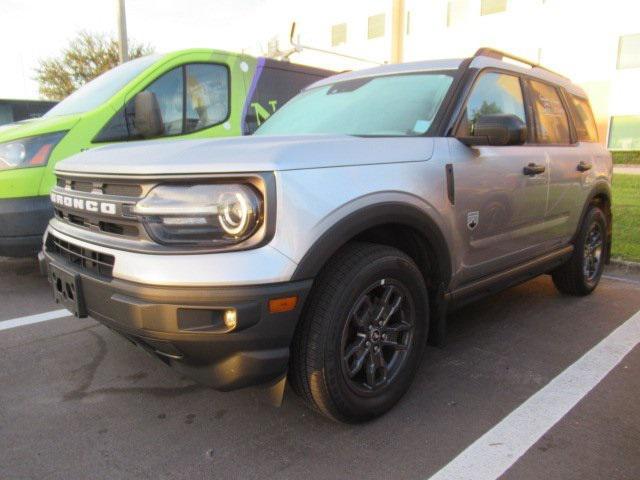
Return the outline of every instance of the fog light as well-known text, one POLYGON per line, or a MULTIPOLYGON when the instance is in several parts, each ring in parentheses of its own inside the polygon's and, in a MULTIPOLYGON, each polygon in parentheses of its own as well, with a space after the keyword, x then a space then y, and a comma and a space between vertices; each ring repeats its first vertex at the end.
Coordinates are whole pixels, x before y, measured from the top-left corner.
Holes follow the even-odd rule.
POLYGON ((224 322, 226 327, 230 330, 234 329, 237 325, 237 315, 235 310, 226 310, 224 316, 224 322))

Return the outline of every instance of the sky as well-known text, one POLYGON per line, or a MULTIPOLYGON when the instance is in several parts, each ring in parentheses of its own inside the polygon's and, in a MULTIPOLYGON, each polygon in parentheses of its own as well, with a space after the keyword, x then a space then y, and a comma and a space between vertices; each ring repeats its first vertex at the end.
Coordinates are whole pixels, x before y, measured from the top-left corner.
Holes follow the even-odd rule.
MULTIPOLYGON (((302 2, 289 0, 125 0, 129 42, 150 43, 159 54, 183 48, 205 47, 258 54, 265 52, 268 39, 276 35, 285 34, 302 2)), ((116 0, 0 0, 0 98, 38 98, 37 83, 33 79, 39 60, 57 55, 80 30, 116 36, 116 0)))

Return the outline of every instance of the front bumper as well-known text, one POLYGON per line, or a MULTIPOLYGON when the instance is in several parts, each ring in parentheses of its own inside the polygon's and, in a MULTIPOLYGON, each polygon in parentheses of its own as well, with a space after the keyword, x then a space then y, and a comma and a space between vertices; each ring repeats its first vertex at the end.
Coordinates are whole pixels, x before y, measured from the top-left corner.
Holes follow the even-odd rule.
POLYGON ((31 197, 10 199, 0 199, 0 256, 20 257, 27 256, 35 256, 42 246, 42 238, 48 222, 53 215, 53 209, 48 196, 31 197))
POLYGON ((50 274, 52 263, 77 276, 87 314, 155 355, 166 363, 199 382, 220 390, 229 390, 268 382, 278 378, 286 372, 289 356, 289 348, 302 307, 311 286, 312 280, 254 286, 214 287, 179 287, 143 285, 117 279, 102 278, 92 272, 78 268, 59 256, 44 251, 40 256, 42 271, 50 274), (269 299, 298 296, 297 305, 293 310, 281 313, 269 313, 269 299), (237 327, 231 332, 223 325, 223 311, 234 308, 237 313, 237 327))

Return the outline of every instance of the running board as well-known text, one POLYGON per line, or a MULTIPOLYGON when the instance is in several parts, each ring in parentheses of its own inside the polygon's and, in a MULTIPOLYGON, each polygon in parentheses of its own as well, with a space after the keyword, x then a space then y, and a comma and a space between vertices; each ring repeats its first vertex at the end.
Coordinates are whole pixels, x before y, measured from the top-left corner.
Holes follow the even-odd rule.
POLYGON ((467 284, 446 294, 445 297, 450 308, 454 309, 480 298, 493 294, 510 287, 527 281, 535 277, 548 272, 561 265, 572 255, 574 248, 572 244, 559 250, 541 256, 517 266, 511 268, 482 278, 467 284))

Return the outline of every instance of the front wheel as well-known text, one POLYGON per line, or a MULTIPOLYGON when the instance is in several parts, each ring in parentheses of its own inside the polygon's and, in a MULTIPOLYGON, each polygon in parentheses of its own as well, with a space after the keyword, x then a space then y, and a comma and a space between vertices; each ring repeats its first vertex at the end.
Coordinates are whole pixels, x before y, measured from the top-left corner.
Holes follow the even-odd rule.
POLYGON ((346 246, 330 261, 318 277, 294 340, 291 365, 291 384, 312 408, 337 421, 354 422, 369 420, 386 412, 400 399, 411 383, 423 352, 428 326, 428 297, 422 274, 409 256, 394 248, 375 244, 354 243, 346 246))
POLYGON ((567 262, 552 273, 553 282, 560 292, 571 295, 582 296, 590 294, 597 286, 603 273, 607 244, 607 219, 601 209, 596 206, 591 206, 585 216, 579 233, 577 237, 573 254, 567 262))

